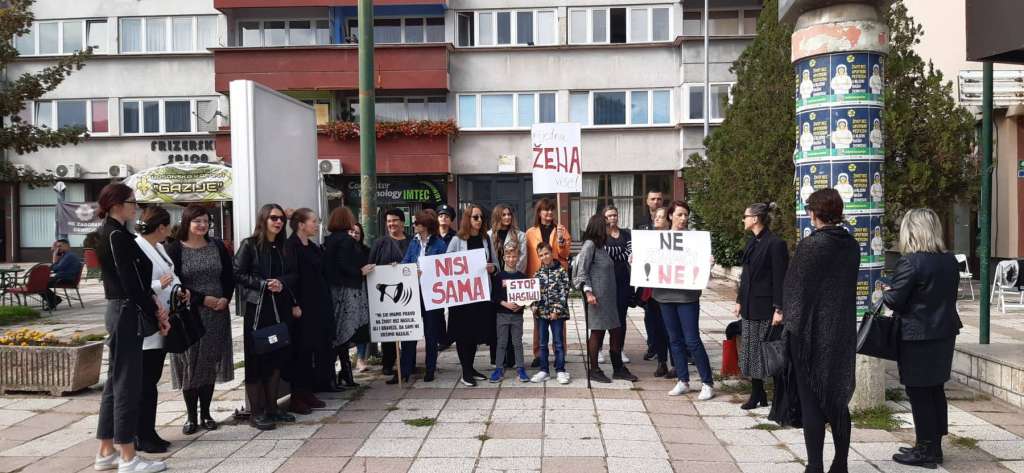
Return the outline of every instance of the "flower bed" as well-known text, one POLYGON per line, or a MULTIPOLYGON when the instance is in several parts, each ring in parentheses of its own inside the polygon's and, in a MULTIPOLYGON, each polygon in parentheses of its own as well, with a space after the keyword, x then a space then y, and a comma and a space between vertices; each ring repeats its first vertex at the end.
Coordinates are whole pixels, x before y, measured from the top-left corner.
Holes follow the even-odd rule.
MULTIPOLYGON (((409 120, 407 121, 383 122, 376 122, 376 138, 383 139, 403 136, 408 137, 445 137, 457 135, 458 127, 454 120, 409 120)), ((318 128, 335 140, 348 140, 359 139, 359 124, 355 122, 340 121, 327 123, 318 128)))
POLYGON ((51 335, 25 329, 6 332, 0 338, 0 395, 12 391, 43 391, 55 396, 83 389, 98 383, 103 351, 103 341, 86 342, 76 338, 69 342, 61 342, 51 335))

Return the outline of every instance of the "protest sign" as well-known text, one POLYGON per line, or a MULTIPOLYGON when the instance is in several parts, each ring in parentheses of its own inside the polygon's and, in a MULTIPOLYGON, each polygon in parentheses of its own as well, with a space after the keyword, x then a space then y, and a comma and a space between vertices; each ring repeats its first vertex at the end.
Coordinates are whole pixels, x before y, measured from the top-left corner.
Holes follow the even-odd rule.
POLYGON ((528 305, 540 299, 540 284, 538 278, 524 279, 503 280, 506 290, 507 301, 523 306, 528 305))
POLYGON ((58 233, 68 235, 84 235, 99 229, 103 225, 103 220, 97 216, 98 203, 94 202, 77 203, 73 202, 59 202, 56 208, 56 212, 58 233))
POLYGON ((632 234, 633 256, 630 285, 640 287, 699 290, 706 289, 710 275, 712 255, 710 233, 703 231, 652 231, 634 230, 632 234))
POLYGON ((531 131, 532 145, 532 177, 534 194, 582 192, 582 159, 580 129, 579 123, 543 123, 532 125, 531 131))
POLYGON ((417 278, 417 268, 415 264, 402 264, 400 265, 378 265, 367 276, 367 293, 370 315, 370 333, 372 342, 389 342, 418 340, 424 338, 420 302, 420 293, 417 278))
POLYGON ((458 306, 491 299, 489 278, 486 268, 486 256, 484 248, 472 250, 431 256, 420 256, 419 263, 421 272, 420 285, 424 295, 423 299, 425 308, 430 310, 458 306))

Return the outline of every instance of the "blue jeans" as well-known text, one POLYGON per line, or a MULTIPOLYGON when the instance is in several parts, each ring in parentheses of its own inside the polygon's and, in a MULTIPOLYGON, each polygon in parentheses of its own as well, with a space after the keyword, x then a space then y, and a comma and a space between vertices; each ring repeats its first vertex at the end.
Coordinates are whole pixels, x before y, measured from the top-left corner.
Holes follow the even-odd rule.
POLYGON ((688 352, 694 356, 694 361, 703 383, 713 385, 713 377, 709 358, 700 337, 699 324, 699 302, 681 304, 671 303, 660 303, 662 317, 668 334, 670 350, 676 363, 676 369, 678 380, 685 382, 689 382, 688 359, 688 352))
POLYGON ((545 318, 537 319, 540 332, 540 341, 541 347, 539 353, 539 366, 541 371, 549 372, 549 353, 548 349, 549 331, 553 341, 555 356, 554 364, 556 372, 565 372, 565 348, 563 338, 563 331, 565 323, 565 319, 560 319, 552 320, 545 318))

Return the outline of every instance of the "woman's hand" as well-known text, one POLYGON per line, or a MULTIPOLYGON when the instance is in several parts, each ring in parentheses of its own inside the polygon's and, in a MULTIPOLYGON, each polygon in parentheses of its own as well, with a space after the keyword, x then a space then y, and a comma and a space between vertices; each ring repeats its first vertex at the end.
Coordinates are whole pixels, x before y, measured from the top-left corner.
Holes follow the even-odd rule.
POLYGON ((159 280, 161 285, 161 288, 166 288, 172 283, 174 278, 172 274, 166 274, 162 276, 161 276, 159 280))
POLYGON ((301 308, 298 306, 293 306, 292 309, 292 314, 293 318, 297 318, 295 319, 301 318, 302 314, 301 308))
POLYGON ((267 282, 267 287, 270 291, 274 293, 280 293, 283 289, 283 284, 277 279, 268 279, 267 282))
POLYGON ((562 225, 557 225, 556 229, 556 233, 558 240, 558 245, 565 245, 566 241, 565 237, 567 233, 565 227, 562 225))
POLYGON ((375 266, 374 264, 367 264, 361 267, 361 272, 363 276, 366 276, 374 270, 375 266))
POLYGON ((159 322, 158 320, 159 333, 163 336, 167 336, 169 332, 171 327, 168 320, 161 320, 159 322))
POLYGON ((734 307, 733 314, 735 318, 740 318, 741 307, 741 303, 736 303, 734 307))
POLYGON ((189 290, 187 289, 182 289, 178 294, 179 300, 183 303, 187 303, 190 299, 191 295, 189 290))
POLYGON ((783 322, 783 315, 781 311, 777 309, 774 312, 771 324, 773 326, 777 326, 782 324, 783 322))
POLYGON ((597 305, 598 301, 597 299, 592 292, 588 291, 585 293, 587 304, 592 305, 597 305))
POLYGON ((218 304, 218 299, 212 296, 205 296, 203 301, 203 305, 212 310, 217 310, 218 304))
POLYGON ((165 323, 168 321, 169 317, 169 313, 167 309, 161 306, 158 310, 157 315, 158 322, 165 323))
POLYGON ((217 301, 216 307, 214 307, 214 310, 219 311, 223 311, 228 309, 229 300, 226 298, 221 297, 223 298, 218 298, 217 301))

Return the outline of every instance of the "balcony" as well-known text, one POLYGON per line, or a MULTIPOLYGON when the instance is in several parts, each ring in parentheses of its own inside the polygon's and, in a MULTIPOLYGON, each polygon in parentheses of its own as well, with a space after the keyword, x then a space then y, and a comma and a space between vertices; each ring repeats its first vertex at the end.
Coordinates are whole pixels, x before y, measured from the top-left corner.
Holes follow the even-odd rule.
MULTIPOLYGON (((218 92, 227 93, 231 80, 244 79, 252 80, 279 91, 318 90, 350 90, 358 88, 358 47, 353 44, 276 47, 213 48, 215 65, 215 87, 218 92)), ((376 45, 374 63, 376 88, 388 90, 448 90, 448 59, 451 46, 446 43, 376 45)))
MULTIPOLYGON (((226 9, 243 8, 272 8, 295 7, 316 7, 357 6, 357 0, 213 0, 214 8, 222 11, 226 9)), ((424 5, 447 4, 447 0, 374 0, 374 6, 393 5, 424 5)))

